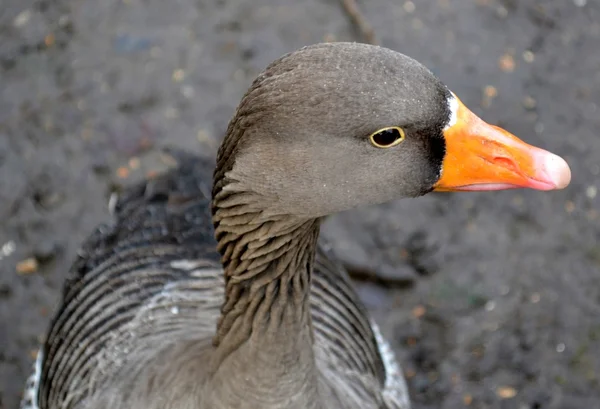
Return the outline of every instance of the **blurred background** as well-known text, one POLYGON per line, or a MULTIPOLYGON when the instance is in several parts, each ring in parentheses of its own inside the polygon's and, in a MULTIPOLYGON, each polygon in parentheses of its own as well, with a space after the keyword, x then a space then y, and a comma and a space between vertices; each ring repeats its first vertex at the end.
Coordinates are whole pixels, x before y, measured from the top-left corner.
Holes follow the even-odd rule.
MULTIPOLYGON (((380 44, 412 56, 430 68, 477 114, 528 141, 565 157, 574 173, 570 188, 556 192, 513 191, 492 193, 440 194, 349 212, 328 220, 323 232, 341 256, 356 263, 375 263, 402 280, 392 285, 366 281, 356 282, 360 293, 397 353, 409 382, 415 408, 600 408, 600 110, 600 0, 432 0, 428 1, 358 0, 358 5, 380 44)), ((264 66, 285 52, 319 41, 366 41, 341 0, 1 0, 0 17, 0 408, 15 408, 40 341, 58 301, 64 277, 81 241, 97 224, 108 220, 107 199, 112 191, 165 168, 156 152, 162 145, 176 145, 212 158, 241 94, 264 66)))

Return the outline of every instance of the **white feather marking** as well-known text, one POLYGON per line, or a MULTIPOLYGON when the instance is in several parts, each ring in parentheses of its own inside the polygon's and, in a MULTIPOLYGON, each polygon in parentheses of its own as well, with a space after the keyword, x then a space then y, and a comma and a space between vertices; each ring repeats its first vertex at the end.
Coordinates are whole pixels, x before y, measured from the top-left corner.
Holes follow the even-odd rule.
POLYGON ((400 405, 401 409, 410 409, 410 402, 407 385, 401 369, 390 346, 383 337, 377 324, 371 319, 371 325, 384 366, 386 378, 385 381, 383 395, 386 400, 400 405))
POLYGON ((455 95, 455 94, 451 92, 451 95, 447 100, 448 107, 450 111, 450 116, 448 122, 444 128, 444 131, 450 128, 457 123, 457 114, 459 106, 458 100, 455 95))
POLYGON ((212 268, 216 267, 215 264, 206 260, 199 259, 197 260, 190 260, 185 259, 181 260, 176 260, 171 262, 170 265, 173 268, 181 270, 189 271, 196 270, 202 268, 202 269, 207 268, 212 268))
POLYGON ((113 192, 110 196, 108 203, 108 210, 110 215, 114 215, 115 213, 116 206, 119 198, 118 194, 115 192, 113 192))
POLYGON ((41 368, 42 364, 43 356, 42 350, 40 349, 37 354, 36 360, 34 366, 34 371, 31 376, 27 380, 26 387, 24 391, 23 398, 20 405, 20 409, 39 409, 38 402, 38 395, 41 377, 41 368))

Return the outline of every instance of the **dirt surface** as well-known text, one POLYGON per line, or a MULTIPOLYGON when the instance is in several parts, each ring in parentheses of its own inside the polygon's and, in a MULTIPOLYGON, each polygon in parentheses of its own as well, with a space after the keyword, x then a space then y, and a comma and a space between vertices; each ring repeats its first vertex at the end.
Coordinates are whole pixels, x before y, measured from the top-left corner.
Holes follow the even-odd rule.
MULTIPOLYGON (((564 156, 571 165, 574 180, 567 190, 548 193, 525 191, 472 194, 439 194, 341 214, 328 221, 323 232, 345 258, 391 265, 414 283, 401 289, 361 282, 358 288, 400 357, 409 380, 415 408, 600 408, 600 182, 600 0, 439 0, 424 1, 364 0, 359 3, 382 44, 417 58, 443 79, 477 114, 533 143, 564 156)), ((50 1, 2 0, 0 7, 0 313, 0 408, 15 408, 34 353, 57 303, 64 276, 81 240, 100 222, 108 220, 106 201, 111 191, 165 165, 155 158, 157 149, 164 144, 183 146, 211 157, 239 98, 252 79, 271 59, 304 45, 325 40, 361 40, 337 0, 171 0, 56 0, 50 1)))

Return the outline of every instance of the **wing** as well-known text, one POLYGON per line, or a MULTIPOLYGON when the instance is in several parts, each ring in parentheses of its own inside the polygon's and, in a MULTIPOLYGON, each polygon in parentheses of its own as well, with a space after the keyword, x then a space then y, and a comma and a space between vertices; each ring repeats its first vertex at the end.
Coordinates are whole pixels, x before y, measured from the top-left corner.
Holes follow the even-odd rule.
POLYGON ((113 376, 120 363, 128 359, 128 368, 132 365, 130 357, 135 357, 141 366, 146 358, 170 342, 212 337, 222 300, 222 272, 212 232, 209 199, 212 165, 197 157, 174 152, 180 167, 162 176, 130 188, 117 200, 112 200, 111 206, 115 217, 114 223, 100 226, 84 243, 65 283, 61 305, 53 320, 40 356, 38 390, 32 394, 41 408, 58 407, 71 407, 113 376))
POLYGON ((403 375, 391 349, 382 336, 375 322, 369 319, 367 311, 353 288, 350 278, 342 265, 333 255, 329 245, 322 238, 316 255, 311 297, 313 323, 315 331, 315 351, 317 363, 321 371, 324 382, 333 383, 333 388, 343 396, 342 401, 360 407, 364 407, 365 402, 376 402, 378 408, 387 408, 406 409, 410 407, 407 387, 403 375))

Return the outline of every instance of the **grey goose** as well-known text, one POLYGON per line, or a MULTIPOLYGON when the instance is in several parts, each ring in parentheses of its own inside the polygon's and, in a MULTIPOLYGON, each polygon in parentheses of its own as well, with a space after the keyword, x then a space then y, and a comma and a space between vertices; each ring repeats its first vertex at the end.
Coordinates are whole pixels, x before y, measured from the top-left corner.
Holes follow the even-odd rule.
POLYGON ((318 240, 320 220, 332 213, 437 191, 495 190, 524 187, 542 190, 563 189, 570 181, 570 169, 562 158, 525 143, 504 130, 485 123, 463 105, 460 100, 425 67, 405 55, 381 47, 351 43, 328 43, 305 47, 277 59, 261 73, 241 100, 218 152, 213 176, 211 166, 192 154, 176 154, 180 167, 126 190, 112 205, 115 220, 98 228, 83 245, 65 283, 62 301, 50 325, 23 400, 22 408, 56 409, 79 408, 139 409, 410 408, 404 376, 390 348, 358 298, 343 267, 318 240))

